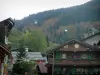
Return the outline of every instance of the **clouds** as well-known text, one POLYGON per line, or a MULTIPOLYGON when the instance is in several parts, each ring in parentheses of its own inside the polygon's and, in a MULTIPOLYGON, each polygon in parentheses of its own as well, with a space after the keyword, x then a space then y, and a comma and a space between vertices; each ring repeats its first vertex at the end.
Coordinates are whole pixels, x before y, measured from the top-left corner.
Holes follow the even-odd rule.
POLYGON ((60 8, 73 6, 76 5, 82 4, 90 0, 0 0, 0 11, 1 9, 0 14, 0 20, 1 20, 5 18, 10 17, 20 19, 24 17, 25 16, 29 16, 27 15, 31 14, 47 10, 60 8))

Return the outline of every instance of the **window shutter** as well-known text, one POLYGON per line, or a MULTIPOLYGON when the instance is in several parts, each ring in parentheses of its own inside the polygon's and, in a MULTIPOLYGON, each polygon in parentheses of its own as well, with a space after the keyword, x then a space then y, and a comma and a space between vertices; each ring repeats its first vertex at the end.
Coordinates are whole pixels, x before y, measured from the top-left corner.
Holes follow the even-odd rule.
POLYGON ((58 59, 62 58, 61 57, 61 52, 56 52, 55 57, 58 59))
POLYGON ((93 59, 91 55, 89 55, 88 58, 88 60, 92 60, 93 59))

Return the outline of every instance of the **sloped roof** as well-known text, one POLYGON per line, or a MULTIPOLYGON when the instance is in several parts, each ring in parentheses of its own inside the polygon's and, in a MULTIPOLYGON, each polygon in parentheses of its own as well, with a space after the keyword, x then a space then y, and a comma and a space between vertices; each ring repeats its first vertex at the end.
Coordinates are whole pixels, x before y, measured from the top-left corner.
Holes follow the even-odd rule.
MULTIPOLYGON (((41 52, 26 52, 28 58, 34 60, 44 60, 44 58, 42 56, 41 52)), ((16 58, 16 56, 17 52, 15 51, 13 51, 11 52, 13 57, 16 58)))
POLYGON ((54 48, 49 50, 47 53, 48 55, 48 53, 52 53, 52 52, 57 50, 66 45, 67 44, 71 44, 69 43, 75 42, 87 47, 88 48, 90 48, 92 52, 93 51, 95 50, 96 51, 100 50, 98 48, 84 42, 76 40, 77 39, 73 39, 71 40, 70 40, 63 44, 54 48))
POLYGON ((46 68, 45 64, 41 63, 38 63, 39 68, 41 73, 47 73, 47 66, 46 68))
POLYGON ((97 33, 88 37, 81 40, 82 41, 89 39, 97 35, 100 35, 100 32, 97 33))
POLYGON ((3 22, 5 26, 9 27, 8 28, 8 32, 7 37, 9 34, 9 33, 14 25, 14 23, 12 19, 11 18, 7 18, 9 19, 6 19, 0 22, 1 24, 3 22))

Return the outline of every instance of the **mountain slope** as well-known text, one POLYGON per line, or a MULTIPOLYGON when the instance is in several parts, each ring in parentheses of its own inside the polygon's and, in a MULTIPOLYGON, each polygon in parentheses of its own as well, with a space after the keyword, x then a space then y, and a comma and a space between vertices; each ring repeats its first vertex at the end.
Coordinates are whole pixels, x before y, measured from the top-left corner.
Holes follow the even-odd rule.
POLYGON ((17 20, 15 21, 16 25, 17 28, 22 30, 23 28, 25 29, 27 28, 40 29, 45 32, 48 37, 50 41, 54 41, 58 43, 62 43, 67 40, 74 38, 77 39, 81 39, 84 32, 85 34, 86 32, 87 31, 89 27, 93 27, 95 26, 95 22, 98 23, 99 23, 98 26, 100 26, 100 23, 99 24, 100 19, 100 0, 91 0, 91 1, 86 3, 82 5, 66 8, 56 9, 58 10, 52 10, 41 12, 40 12, 36 14, 29 15, 29 16, 24 18, 21 20, 17 20), (66 33, 65 34, 64 29, 68 29, 68 33, 66 33))

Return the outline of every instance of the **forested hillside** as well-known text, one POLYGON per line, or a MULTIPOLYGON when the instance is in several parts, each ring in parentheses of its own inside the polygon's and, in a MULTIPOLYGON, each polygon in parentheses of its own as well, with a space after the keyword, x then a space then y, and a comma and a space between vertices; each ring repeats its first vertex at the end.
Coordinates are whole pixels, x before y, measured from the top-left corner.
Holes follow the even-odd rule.
POLYGON ((83 34, 88 32, 88 29, 91 28, 95 27, 95 28, 99 30, 100 28, 100 0, 91 0, 91 1, 86 3, 82 5, 66 8, 64 8, 53 10, 46 11, 37 13, 38 14, 32 14, 26 17, 25 17, 21 20, 15 20, 15 28, 21 32, 23 32, 24 29, 25 31, 30 29, 35 30, 39 30, 43 32, 46 38, 49 42, 53 42, 59 44, 63 43, 68 40, 71 39, 79 39, 79 40, 83 38, 83 34), (67 32, 63 31, 66 29, 67 29, 67 32))

